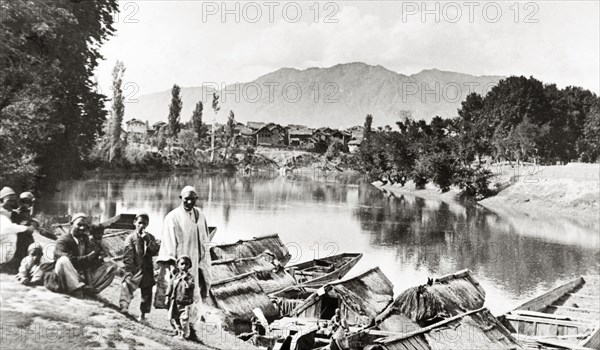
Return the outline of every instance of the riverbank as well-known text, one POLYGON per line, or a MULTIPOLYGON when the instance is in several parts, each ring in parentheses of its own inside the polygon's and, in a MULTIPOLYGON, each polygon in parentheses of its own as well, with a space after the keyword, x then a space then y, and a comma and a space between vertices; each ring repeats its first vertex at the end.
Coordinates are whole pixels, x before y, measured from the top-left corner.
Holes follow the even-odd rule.
MULTIPOLYGON (((600 164, 588 164, 572 163, 564 166, 528 166, 514 167, 506 165, 492 169, 495 175, 492 181, 492 185, 501 189, 495 196, 480 200, 478 204, 500 214, 533 216, 543 218, 553 218, 560 217, 577 223, 587 227, 596 228, 600 227, 600 164)), ((380 182, 373 182, 374 186, 382 190, 398 195, 406 194, 426 198, 454 202, 458 201, 461 194, 460 190, 452 187, 449 192, 442 193, 433 184, 428 184, 424 190, 416 190, 413 183, 409 182, 403 187, 399 185, 384 185, 380 182)))
MULTIPOLYGON (((0 274, 0 316, 2 320, 2 337, 0 343, 4 349, 73 349, 96 348, 141 349, 253 349, 253 347, 236 339, 232 334, 222 331, 213 324, 203 323, 202 334, 198 334, 203 344, 179 340, 168 335, 170 331, 165 310, 152 310, 148 324, 142 324, 118 312, 113 302, 118 299, 118 280, 101 294, 99 299, 79 299, 63 294, 51 292, 42 287, 27 287, 15 282, 12 275, 0 274)), ((139 304, 139 292, 130 307, 133 315, 139 304)))
POLYGON ((517 213, 544 218, 550 218, 563 217, 587 226, 598 228, 600 224, 600 164, 582 164, 572 163, 564 166, 548 166, 530 167, 529 171, 516 172, 517 175, 511 176, 510 185, 499 192, 496 196, 484 199, 479 204, 496 212, 500 213, 513 214, 517 213))

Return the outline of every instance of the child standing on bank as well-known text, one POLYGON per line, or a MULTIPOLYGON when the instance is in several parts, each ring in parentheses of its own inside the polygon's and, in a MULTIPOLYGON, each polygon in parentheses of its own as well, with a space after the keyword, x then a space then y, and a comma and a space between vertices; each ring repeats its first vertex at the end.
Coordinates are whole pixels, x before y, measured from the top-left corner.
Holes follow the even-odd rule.
POLYGON ((154 236, 144 230, 149 224, 149 218, 148 214, 138 214, 135 218, 134 222, 135 228, 134 232, 128 235, 125 241, 124 268, 126 272, 121 287, 121 294, 119 302, 122 313, 127 314, 135 290, 139 288, 141 292, 142 301, 140 307, 141 315, 139 321, 145 321, 146 314, 150 312, 152 299, 152 288, 155 283, 152 257, 158 255, 159 247, 154 236))
POLYGON ((169 307, 169 313, 170 322, 176 331, 175 335, 185 339, 189 339, 190 333, 189 318, 190 306, 194 300, 194 294, 195 282, 193 277, 189 271, 192 265, 192 261, 188 256, 184 255, 177 260, 178 273, 174 276, 169 285, 166 292, 166 302, 169 307))

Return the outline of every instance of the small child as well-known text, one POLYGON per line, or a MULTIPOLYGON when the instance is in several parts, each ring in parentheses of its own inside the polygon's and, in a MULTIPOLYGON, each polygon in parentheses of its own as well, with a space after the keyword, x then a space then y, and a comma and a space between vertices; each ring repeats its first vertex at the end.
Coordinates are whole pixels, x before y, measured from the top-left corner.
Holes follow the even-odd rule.
POLYGON ((152 258, 158 254, 159 246, 154 236, 145 230, 149 223, 149 214, 142 213, 137 215, 134 220, 135 230, 126 237, 124 259, 123 259, 125 274, 121 287, 121 293, 119 302, 122 313, 127 314, 135 290, 139 288, 141 292, 140 316, 139 321, 144 322, 146 321, 145 315, 151 311, 152 297, 152 289, 155 283, 153 262, 152 258))
POLYGON ((33 243, 29 245, 27 252, 28 255, 22 259, 17 276, 17 280, 22 284, 32 286, 40 286, 44 285, 44 272, 41 268, 41 259, 43 255, 43 249, 40 243, 33 243))
POLYGON ((175 335, 188 340, 190 335, 189 316, 189 306, 194 302, 194 294, 195 282, 193 276, 188 272, 192 265, 191 259, 188 256, 184 255, 177 260, 177 267, 179 271, 171 281, 167 289, 166 296, 166 302, 169 306, 169 314, 170 322, 176 331, 175 335))
POLYGON ((91 225, 91 234, 90 243, 92 244, 93 250, 97 250, 99 252, 98 259, 101 262, 103 262, 105 258, 112 256, 109 250, 102 241, 104 233, 104 228, 98 225, 91 225))

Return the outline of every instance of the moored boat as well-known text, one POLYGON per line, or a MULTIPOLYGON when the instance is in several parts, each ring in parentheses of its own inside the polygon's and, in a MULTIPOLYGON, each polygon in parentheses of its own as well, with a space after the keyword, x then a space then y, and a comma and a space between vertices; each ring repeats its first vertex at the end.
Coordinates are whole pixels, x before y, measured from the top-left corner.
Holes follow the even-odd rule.
POLYGON ((504 324, 521 343, 522 347, 534 347, 542 349, 568 348, 576 349, 587 348, 600 349, 600 286, 599 277, 593 276, 582 276, 559 286, 520 305, 501 317, 504 324))
POLYGON ((300 284, 308 284, 312 286, 323 285, 341 279, 356 265, 363 255, 362 253, 344 253, 293 265, 285 268, 296 280, 300 284))

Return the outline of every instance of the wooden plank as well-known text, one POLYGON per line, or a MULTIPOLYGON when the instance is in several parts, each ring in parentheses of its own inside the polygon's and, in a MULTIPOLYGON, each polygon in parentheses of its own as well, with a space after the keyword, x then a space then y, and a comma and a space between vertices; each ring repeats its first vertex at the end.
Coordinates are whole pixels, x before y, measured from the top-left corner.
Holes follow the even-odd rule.
POLYGON ((590 348, 585 347, 569 342, 551 339, 541 339, 536 341, 541 344, 554 346, 568 349, 583 350, 590 350, 590 348))
POLYGON ((577 308, 551 305, 547 308, 555 310, 561 314, 567 316, 574 316, 579 319, 593 321, 598 320, 600 315, 600 311, 591 309, 577 308))
MULTIPOLYGON (((569 327, 573 327, 579 329, 588 329, 593 325, 588 322, 577 322, 565 320, 558 320, 544 319, 525 317, 518 317, 520 318, 509 319, 513 325, 513 320, 516 325, 519 322, 524 323, 528 323, 526 322, 532 323, 536 322, 539 324, 545 324, 557 327, 562 326, 569 327)), ((556 332, 553 333, 556 334, 556 332)))

